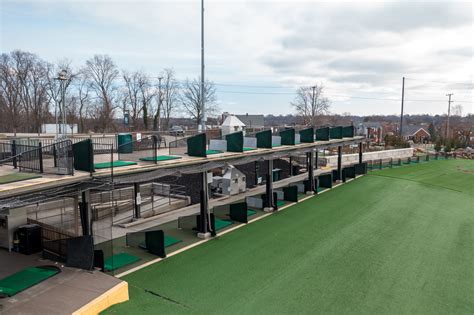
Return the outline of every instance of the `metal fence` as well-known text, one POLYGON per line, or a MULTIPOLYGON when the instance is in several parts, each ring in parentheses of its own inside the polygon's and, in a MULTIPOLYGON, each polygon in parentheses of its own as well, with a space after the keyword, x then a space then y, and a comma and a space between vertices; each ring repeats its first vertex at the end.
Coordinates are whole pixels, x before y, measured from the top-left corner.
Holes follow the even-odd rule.
POLYGON ((73 175, 73 159, 72 142, 69 140, 64 140, 45 146, 40 142, 33 144, 29 141, 27 143, 20 141, 13 140, 10 142, 4 142, 0 143, 0 165, 9 165, 19 169, 19 171, 26 171, 42 173, 73 175))

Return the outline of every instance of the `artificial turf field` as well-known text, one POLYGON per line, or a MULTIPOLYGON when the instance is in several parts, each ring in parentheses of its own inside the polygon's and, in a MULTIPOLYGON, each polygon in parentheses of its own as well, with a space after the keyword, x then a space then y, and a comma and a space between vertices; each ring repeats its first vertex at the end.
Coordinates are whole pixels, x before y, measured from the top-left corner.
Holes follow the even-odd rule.
POLYGON ((474 161, 460 160, 446 160, 412 165, 372 172, 368 175, 329 191, 256 222, 124 277, 129 283, 130 301, 114 306, 105 312, 111 314, 176 313, 251 314, 340 313, 363 314, 474 314, 474 161))

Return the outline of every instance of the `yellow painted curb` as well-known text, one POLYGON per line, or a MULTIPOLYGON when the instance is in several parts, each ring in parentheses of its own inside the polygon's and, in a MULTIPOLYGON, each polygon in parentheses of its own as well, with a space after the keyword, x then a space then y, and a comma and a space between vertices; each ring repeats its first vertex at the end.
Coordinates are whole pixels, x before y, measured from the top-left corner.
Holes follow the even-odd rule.
POLYGON ((112 288, 79 309, 75 311, 72 315, 87 315, 98 314, 113 305, 124 302, 129 300, 128 287, 128 282, 123 281, 112 288))

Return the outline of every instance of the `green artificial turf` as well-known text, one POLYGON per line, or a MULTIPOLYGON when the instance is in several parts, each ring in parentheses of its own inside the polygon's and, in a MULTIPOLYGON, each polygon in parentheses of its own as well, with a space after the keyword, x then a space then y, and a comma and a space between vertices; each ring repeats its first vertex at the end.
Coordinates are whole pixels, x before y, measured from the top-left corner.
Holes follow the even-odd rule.
POLYGON ((219 150, 206 150, 206 155, 210 155, 223 153, 223 151, 219 150))
POLYGON ((215 227, 216 231, 218 231, 231 225, 232 225, 232 221, 227 220, 223 220, 215 218, 215 227))
POLYGON ((41 178, 41 176, 36 174, 22 173, 11 173, 13 174, 9 174, 0 176, 0 184, 5 184, 15 182, 32 179, 39 178, 41 178))
POLYGON ((156 156, 156 158, 152 157, 147 157, 141 158, 138 160, 143 161, 154 161, 156 160, 157 162, 164 161, 172 160, 177 159, 181 159, 181 157, 175 156, 156 156))
POLYGON ((126 161, 122 161, 118 160, 118 161, 109 162, 97 163, 94 164, 94 168, 97 169, 102 169, 114 167, 120 167, 134 165, 138 164, 136 162, 126 161))
MULTIPOLYGON (((165 235, 164 238, 164 246, 165 248, 171 246, 172 246, 178 243, 182 242, 182 240, 174 238, 174 237, 167 235, 165 235)), ((146 250, 147 248, 145 241, 144 241, 139 244, 139 247, 146 250)))
POLYGON ((127 253, 120 253, 112 256, 106 259, 104 263, 104 266, 107 271, 112 271, 126 266, 134 263, 140 260, 140 258, 129 254, 127 253))
POLYGON ((182 313, 207 314, 474 314, 474 210, 473 205, 474 161, 448 160, 407 166, 375 172, 335 188, 189 250, 123 277, 129 283, 130 301, 111 307, 106 314, 171 314, 182 313))
POLYGON ((31 267, 22 270, 18 272, 0 280, 0 296, 12 296, 47 279, 55 275, 60 272, 59 269, 44 267, 31 267))
POLYGON ((249 209, 247 211, 247 217, 255 215, 257 212, 255 210, 249 209))

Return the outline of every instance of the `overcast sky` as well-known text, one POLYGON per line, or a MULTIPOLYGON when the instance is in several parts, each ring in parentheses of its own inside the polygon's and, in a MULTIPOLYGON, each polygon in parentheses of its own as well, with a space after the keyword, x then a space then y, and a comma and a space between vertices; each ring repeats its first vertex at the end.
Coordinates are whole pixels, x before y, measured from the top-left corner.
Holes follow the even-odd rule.
MULTIPOLYGON (((206 63, 206 77, 216 83, 221 109, 239 114, 243 113, 284 114, 293 112, 289 102, 293 99, 295 87, 323 83, 333 113, 370 114, 399 114, 402 76, 406 76, 406 114, 425 113, 442 114, 447 112, 447 93, 454 93, 454 105, 461 104, 465 113, 473 111, 473 45, 474 41, 473 20, 474 10, 472 2, 367 2, 363 3, 274 1, 222 1, 206 1, 205 21, 206 63)), ((174 68, 179 79, 194 78, 200 74, 200 1, 84 1, 16 1, 1 0, 1 52, 8 52, 15 49, 30 51, 49 61, 54 62, 66 57, 78 67, 94 54, 109 54, 121 69, 142 70, 155 77, 164 68, 174 68)))

